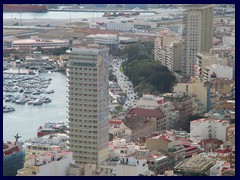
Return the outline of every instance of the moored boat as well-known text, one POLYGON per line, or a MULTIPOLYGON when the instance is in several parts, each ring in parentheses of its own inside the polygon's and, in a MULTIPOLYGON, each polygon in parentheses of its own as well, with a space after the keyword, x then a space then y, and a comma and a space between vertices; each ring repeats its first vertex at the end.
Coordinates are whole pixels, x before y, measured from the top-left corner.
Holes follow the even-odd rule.
POLYGON ((36 105, 42 105, 43 103, 43 101, 39 98, 37 99, 31 104, 36 105))
POLYGON ((4 105, 3 108, 3 112, 5 113, 15 111, 15 108, 11 106, 4 105))

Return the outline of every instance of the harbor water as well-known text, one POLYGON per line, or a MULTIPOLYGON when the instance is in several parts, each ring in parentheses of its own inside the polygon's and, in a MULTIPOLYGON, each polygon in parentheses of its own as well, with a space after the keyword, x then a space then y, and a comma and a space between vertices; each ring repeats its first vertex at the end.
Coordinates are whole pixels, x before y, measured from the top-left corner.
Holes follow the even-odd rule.
POLYGON ((52 102, 39 106, 23 105, 4 102, 4 105, 9 105, 14 107, 15 111, 7 113, 3 113, 3 141, 13 141, 15 137, 12 137, 18 133, 23 137, 19 139, 22 141, 33 138, 37 136, 37 128, 47 122, 56 122, 60 121, 67 122, 66 104, 67 96, 66 88, 67 83, 65 74, 57 72, 50 73, 52 74, 47 73, 39 74, 40 77, 47 78, 52 78, 51 84, 49 85, 48 89, 54 89, 55 93, 47 95, 51 98, 52 102))

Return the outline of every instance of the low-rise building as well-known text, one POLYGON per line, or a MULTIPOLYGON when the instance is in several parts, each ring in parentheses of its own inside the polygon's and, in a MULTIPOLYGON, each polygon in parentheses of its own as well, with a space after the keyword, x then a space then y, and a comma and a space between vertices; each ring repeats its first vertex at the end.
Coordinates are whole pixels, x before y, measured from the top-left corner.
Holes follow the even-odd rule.
POLYGON ((110 30, 119 31, 130 31, 134 30, 134 24, 132 23, 127 23, 129 22, 124 23, 118 22, 106 22, 105 25, 106 25, 106 29, 110 30))
POLYGON ((95 35, 95 43, 97 44, 112 45, 118 45, 119 43, 119 39, 118 35, 108 34, 99 34, 95 35))
POLYGON ((47 135, 39 138, 35 138, 31 140, 27 140, 25 143, 26 150, 26 154, 30 154, 33 153, 38 154, 47 151, 51 151, 57 148, 57 149, 59 148, 62 150, 67 150, 68 148, 68 136, 65 134, 50 134, 52 135, 47 135))
POLYGON ((123 155, 127 155, 127 156, 132 154, 135 153, 135 143, 131 142, 126 143, 126 140, 124 139, 116 138, 115 140, 114 138, 112 142, 109 142, 109 150, 110 150, 109 154, 109 158, 115 160, 119 160, 123 155))
POLYGON ((153 122, 153 131, 158 131, 166 129, 166 124, 163 112, 162 111, 160 108, 150 109, 136 108, 132 108, 129 112, 127 116, 137 115, 143 117, 152 122, 153 122))
POLYGON ((172 102, 168 101, 162 97, 158 97, 151 95, 145 94, 136 102, 136 106, 137 108, 150 109, 160 108, 162 111, 163 112, 166 124, 166 129, 175 129, 177 122, 178 124, 179 118, 179 111, 177 110, 176 109, 172 102))
POLYGON ((147 175, 149 174, 149 170, 148 166, 147 161, 146 159, 138 159, 137 157, 131 156, 124 156, 126 157, 122 157, 120 161, 117 163, 116 168, 116 176, 132 176, 147 175))
POLYGON ((131 141, 135 141, 140 138, 144 138, 148 137, 155 131, 154 126, 155 122, 152 121, 142 116, 138 115, 130 114, 132 115, 127 115, 123 121, 124 124, 128 129, 130 131, 131 141), (143 127, 145 128, 142 128, 143 127))
POLYGON ((186 159, 178 164, 174 167, 174 172, 178 174, 184 175, 186 173, 194 173, 202 175, 204 174, 208 175, 211 167, 215 164, 213 159, 211 158, 209 158, 203 155, 193 155, 193 156, 187 159, 186 159))
POLYGON ((225 161, 217 161, 215 165, 214 166, 210 168, 210 174, 208 175, 213 176, 221 176, 222 175, 222 171, 225 166, 226 168, 226 163, 228 162, 225 161))
POLYGON ((169 162, 175 164, 185 159, 185 147, 182 145, 180 145, 176 138, 175 134, 173 132, 167 131, 167 133, 158 135, 150 138, 146 140, 146 148, 150 150, 150 151, 157 150, 168 154, 171 162, 169 162))
POLYGON ((86 164, 80 165, 74 164, 70 164, 68 170, 67 175, 70 176, 97 176, 96 171, 97 169, 96 164, 86 164))
POLYGON ((154 172, 156 174, 162 173, 169 168, 169 162, 170 162, 168 158, 169 157, 162 154, 152 154, 147 157, 147 162, 149 169, 150 170, 154 172))
POLYGON ((218 148, 223 144, 223 141, 216 139, 211 138, 209 139, 202 140, 198 143, 204 150, 204 152, 210 152, 214 151, 218 148))
POLYGON ((130 141, 131 137, 130 136, 130 131, 127 126, 125 126, 122 120, 117 120, 111 119, 113 120, 109 120, 109 133, 111 137, 112 135, 112 138, 116 138, 114 137, 120 138, 124 138, 128 141, 130 141))

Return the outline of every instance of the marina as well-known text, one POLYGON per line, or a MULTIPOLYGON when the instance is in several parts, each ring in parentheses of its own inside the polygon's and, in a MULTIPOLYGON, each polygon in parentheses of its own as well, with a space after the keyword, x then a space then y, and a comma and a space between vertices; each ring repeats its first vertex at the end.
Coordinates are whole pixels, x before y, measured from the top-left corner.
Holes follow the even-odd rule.
POLYGON ((47 89, 52 80, 51 78, 45 79, 47 78, 41 78, 37 75, 29 75, 9 74, 4 74, 3 88, 4 96, 3 95, 4 102, 13 103, 23 105, 27 103, 29 105, 42 105, 43 103, 47 103, 51 102, 51 98, 40 95, 42 96, 37 96, 35 95, 46 94, 51 94, 55 92, 55 91, 51 89, 47 89))
MULTIPOLYGON (((36 137, 37 128, 45 123, 49 122, 56 122, 60 121, 67 122, 66 107, 66 78, 65 74, 57 72, 50 73, 40 73, 39 76, 40 79, 45 79, 45 83, 48 80, 52 79, 50 84, 46 84, 47 88, 46 94, 34 95, 33 94, 19 93, 20 89, 22 91, 23 89, 12 88, 17 92, 4 92, 3 102, 4 106, 10 106, 15 108, 15 111, 3 114, 3 137, 4 141, 13 141, 13 135, 17 133, 21 134, 22 137, 21 140, 24 141, 31 138, 36 137), (25 103, 21 104, 17 104, 5 99, 10 99, 9 96, 20 97, 24 96, 26 98, 20 99, 23 101, 30 96, 35 97, 35 105, 33 105, 34 99, 30 100, 25 103), (36 100, 41 97, 41 100, 36 100), (42 106, 40 104, 42 100, 42 106)), ((29 83, 32 87, 34 84, 29 83)), ((23 86, 24 82, 20 84, 23 86)), ((21 74, 18 78, 20 79, 21 74)), ((29 79, 30 81, 34 79, 29 79)), ((31 76, 28 77, 31 78, 31 76)))

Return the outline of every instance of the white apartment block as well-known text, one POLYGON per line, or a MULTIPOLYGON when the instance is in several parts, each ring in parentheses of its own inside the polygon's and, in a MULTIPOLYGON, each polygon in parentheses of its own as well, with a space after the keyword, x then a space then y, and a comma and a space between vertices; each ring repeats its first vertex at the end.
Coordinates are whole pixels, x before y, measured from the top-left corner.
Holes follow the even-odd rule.
POLYGON ((195 57, 198 51, 199 52, 209 52, 212 47, 213 43, 213 11, 214 5, 206 4, 195 4, 193 5, 186 5, 186 10, 184 11, 183 18, 183 32, 182 37, 183 39, 182 58, 181 62, 182 68, 183 73, 189 75, 194 75, 195 57))
POLYGON ((204 67, 207 69, 204 72, 204 80, 205 82, 210 80, 211 79, 211 75, 214 73, 215 73, 217 78, 226 78, 230 80, 234 79, 233 78, 233 67, 226 66, 222 66, 218 64, 213 64, 209 66, 204 67))
POLYGON ((69 63, 67 73, 68 89, 67 87, 68 94, 67 109, 69 124, 70 149, 73 153, 73 158, 77 164, 98 164, 107 159, 109 152, 109 127, 108 123, 109 117, 109 96, 108 92, 109 76, 109 48, 97 45, 88 45, 86 46, 79 46, 71 48, 71 52, 69 54, 69 63))
POLYGON ((19 170, 17 176, 67 176, 67 173, 70 163, 74 163, 74 161, 72 158, 72 152, 64 151, 47 151, 38 155, 32 154, 30 154, 26 156, 26 160, 23 168, 19 170))
POLYGON ((147 175, 148 171, 149 171, 147 161, 146 159, 139 159, 135 157, 131 156, 125 156, 127 157, 122 157, 120 161, 117 163, 116 168, 116 176, 137 176, 141 174, 142 175, 147 175))
POLYGON ((119 31, 130 31, 134 29, 134 25, 133 23, 129 23, 113 22, 107 22, 106 25, 106 29, 110 30, 119 31))
POLYGON ((199 142, 202 140, 203 140, 211 138, 215 138, 223 141, 224 143, 226 140, 226 129, 229 125, 230 127, 230 121, 226 120, 221 120, 208 118, 205 118, 196 120, 190 122, 190 137, 193 142, 199 142))

